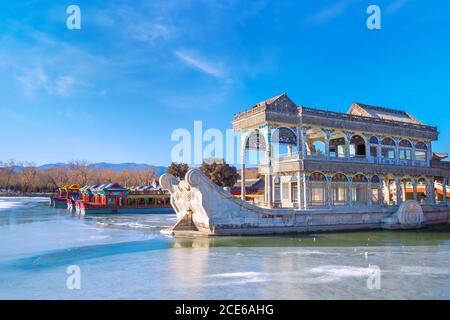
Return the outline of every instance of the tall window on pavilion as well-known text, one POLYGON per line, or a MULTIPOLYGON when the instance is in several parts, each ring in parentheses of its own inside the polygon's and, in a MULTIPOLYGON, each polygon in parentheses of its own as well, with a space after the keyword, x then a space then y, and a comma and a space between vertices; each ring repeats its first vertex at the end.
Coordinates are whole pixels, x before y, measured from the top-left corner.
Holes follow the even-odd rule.
POLYGON ((321 187, 312 187, 311 190, 311 204, 314 205, 321 205, 319 206, 325 205, 325 189, 321 187))
POLYGON ((318 141, 313 141, 311 144, 311 155, 320 156, 326 155, 325 154, 325 144, 323 141, 317 140, 318 141))
POLYGON ((427 181, 423 178, 419 178, 417 181, 417 200, 422 203, 422 202, 426 200, 427 194, 427 187, 426 189, 427 181))
POLYGON ((310 204, 313 206, 324 206, 326 203, 326 186, 327 188, 326 177, 321 173, 318 172, 311 174, 308 181, 310 200, 310 204))
POLYGON ((415 157, 416 161, 423 161, 423 162, 427 161, 427 148, 426 144, 422 142, 418 142, 415 146, 415 157))
POLYGON ((382 141, 382 156, 384 159, 388 159, 392 160, 395 159, 395 143, 393 139, 389 138, 384 138, 382 141))
POLYGON ((298 185, 296 181, 292 182, 291 183, 291 198, 293 203, 296 202, 298 202, 298 185))
POLYGON ((373 158, 377 158, 377 146, 379 143, 378 138, 374 136, 373 136, 369 139, 370 147, 370 156, 373 158))
POLYGON ((399 159, 402 160, 411 160, 412 158, 412 143, 407 140, 401 140, 399 144, 399 159))
POLYGON ((274 202, 281 202, 281 198, 280 177, 275 177, 274 180, 274 202))
POLYGON ((363 175, 362 174, 358 174, 353 177, 352 182, 352 201, 354 205, 365 205, 367 204, 368 190, 368 182, 367 178, 363 175))
POLYGON ((332 178, 331 184, 332 192, 332 202, 333 206, 346 205, 347 201, 347 190, 348 180, 347 178, 344 174, 340 173, 336 173, 332 178))
POLYGON ((298 203, 298 188, 297 175, 295 174, 291 177, 290 182, 290 198, 292 203, 298 203))
POLYGON ((341 158, 345 158, 346 156, 346 150, 345 152, 346 142, 342 132, 333 132, 331 135, 329 144, 330 152, 330 157, 341 158))
POLYGON ((366 155, 365 141, 362 137, 358 135, 355 135, 351 138, 349 147, 350 157, 364 158, 366 155))
POLYGON ((375 175, 371 177, 371 200, 372 204, 376 205, 379 204, 379 200, 380 194, 379 192, 381 184, 381 180, 380 180, 379 176, 375 175))

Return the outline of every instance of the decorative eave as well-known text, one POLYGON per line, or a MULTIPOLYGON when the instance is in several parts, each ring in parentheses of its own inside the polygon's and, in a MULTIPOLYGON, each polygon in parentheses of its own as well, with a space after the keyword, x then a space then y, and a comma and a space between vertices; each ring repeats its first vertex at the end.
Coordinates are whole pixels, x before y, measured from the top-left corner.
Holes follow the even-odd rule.
MULTIPOLYGON (((261 102, 249 109, 234 116, 232 123, 234 130, 239 131, 258 127, 265 124, 278 125, 289 125, 293 126, 300 125, 314 125, 326 127, 369 132, 375 135, 382 134, 408 137, 422 139, 429 141, 437 140, 438 136, 438 132, 436 127, 422 124, 407 113, 403 111, 379 107, 369 106, 372 108, 377 108, 383 111, 398 114, 409 118, 412 122, 399 121, 368 116, 322 110, 320 109, 298 106, 284 93, 261 102)), ((357 107, 354 103, 349 111, 357 107)))
POLYGON ((432 160, 440 160, 438 161, 448 158, 448 153, 443 153, 433 152, 433 155, 432 160))

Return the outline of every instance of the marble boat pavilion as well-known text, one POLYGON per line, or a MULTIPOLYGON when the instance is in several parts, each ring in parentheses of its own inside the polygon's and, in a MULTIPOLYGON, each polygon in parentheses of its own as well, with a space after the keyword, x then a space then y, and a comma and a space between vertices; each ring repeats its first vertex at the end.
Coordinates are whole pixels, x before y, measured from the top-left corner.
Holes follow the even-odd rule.
POLYGON ((333 112, 296 105, 285 93, 257 104, 244 112, 235 115, 232 122, 234 130, 239 131, 242 137, 241 198, 245 200, 245 189, 246 155, 252 150, 263 154, 258 167, 259 172, 265 179, 264 195, 258 205, 267 208, 287 208, 304 209, 346 207, 398 206, 406 200, 416 200, 421 204, 447 206, 448 192, 448 178, 450 174, 450 162, 443 161, 448 155, 432 151, 432 142, 438 140, 438 132, 436 127, 423 124, 405 111, 357 103, 353 103, 347 113, 333 112), (283 155, 281 149, 286 151, 283 155))

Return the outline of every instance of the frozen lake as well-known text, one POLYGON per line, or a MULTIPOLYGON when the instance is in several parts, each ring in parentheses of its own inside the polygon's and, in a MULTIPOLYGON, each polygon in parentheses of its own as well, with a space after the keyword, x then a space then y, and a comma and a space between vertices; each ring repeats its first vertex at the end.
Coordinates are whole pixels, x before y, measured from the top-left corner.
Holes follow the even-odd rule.
POLYGON ((105 215, 80 218, 67 213, 64 209, 47 208, 47 198, 0 198, 0 299, 340 299, 450 299, 450 228, 431 229, 419 231, 393 231, 341 233, 275 237, 240 237, 176 239, 159 234, 161 227, 173 225, 176 219, 174 215, 105 215), (71 265, 79 269, 80 289, 68 289, 66 282, 69 276, 66 272, 71 265))

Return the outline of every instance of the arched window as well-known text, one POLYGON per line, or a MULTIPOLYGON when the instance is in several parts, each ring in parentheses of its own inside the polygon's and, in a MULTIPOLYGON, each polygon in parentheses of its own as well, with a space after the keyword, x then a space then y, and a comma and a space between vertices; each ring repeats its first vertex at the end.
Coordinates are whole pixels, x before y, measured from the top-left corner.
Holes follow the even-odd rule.
POLYGON ((309 178, 309 181, 314 182, 326 182, 326 178, 325 175, 320 172, 315 172, 311 174, 309 178))
POLYGON ((372 144, 378 144, 379 142, 377 137, 376 136, 372 136, 369 141, 371 145, 372 144))
POLYGON ((354 205, 367 205, 368 195, 368 181, 367 177, 361 174, 358 174, 353 177, 352 182, 352 201, 354 205))
POLYGON ((326 178, 321 172, 316 172, 311 174, 308 180, 309 188, 309 197, 310 197, 309 201, 311 206, 325 206, 326 202, 326 187, 327 189, 326 178))
POLYGON ((336 173, 332 178, 332 182, 348 182, 348 180, 347 176, 341 173, 336 173))
POLYGON ((251 165, 255 165, 261 163, 265 160, 266 137, 257 129, 251 132, 250 132, 245 141, 245 149, 242 151, 244 154, 246 164, 251 165))
POLYGON ((264 136, 258 131, 260 130, 254 130, 248 137, 246 141, 246 149, 255 150, 265 150, 266 148, 266 142, 264 136))
POLYGON ((276 157, 279 156, 290 155, 294 152, 298 152, 297 145, 297 136, 295 132, 291 128, 287 127, 278 127, 272 131, 271 141, 272 147, 272 155, 276 157))
POLYGON ((347 204, 347 193, 348 179, 344 174, 340 173, 336 173, 332 178, 331 188, 332 196, 332 203, 334 206, 345 205, 347 204))
POLYGON ((378 149, 377 146, 379 143, 379 141, 377 137, 376 136, 372 136, 369 140, 370 146, 370 156, 374 158, 377 158, 378 153, 378 149))
POLYGON ((361 174, 358 174, 354 176, 352 180, 353 183, 367 183, 368 181, 368 180, 366 176, 361 174))
POLYGON ((381 144, 384 145, 391 146, 395 146, 395 141, 391 138, 385 138, 383 139, 381 144))
POLYGON ((372 175, 371 182, 372 184, 376 184, 381 183, 381 181, 378 175, 374 175, 373 177, 372 175))
POLYGON ((412 145, 410 141, 403 139, 405 140, 401 140, 399 144, 400 147, 412 148, 412 145))
POLYGON ((405 140, 401 140, 399 144, 399 159, 402 160, 411 160, 412 158, 412 152, 410 148, 412 148, 412 145, 410 141, 403 139, 405 140))
POLYGON ((285 127, 280 127, 276 129, 275 129, 272 135, 272 142, 275 143, 291 145, 296 145, 297 143, 297 137, 293 130, 289 128, 285 127))
POLYGON ((380 199, 381 193, 380 188, 381 180, 378 175, 373 175, 370 180, 371 182, 371 188, 370 192, 371 200, 372 204, 376 205, 380 203, 380 199))
POLYGON ((385 159, 394 160, 395 158, 395 141, 391 138, 384 138, 381 143, 383 145, 382 150, 382 157, 385 159))

